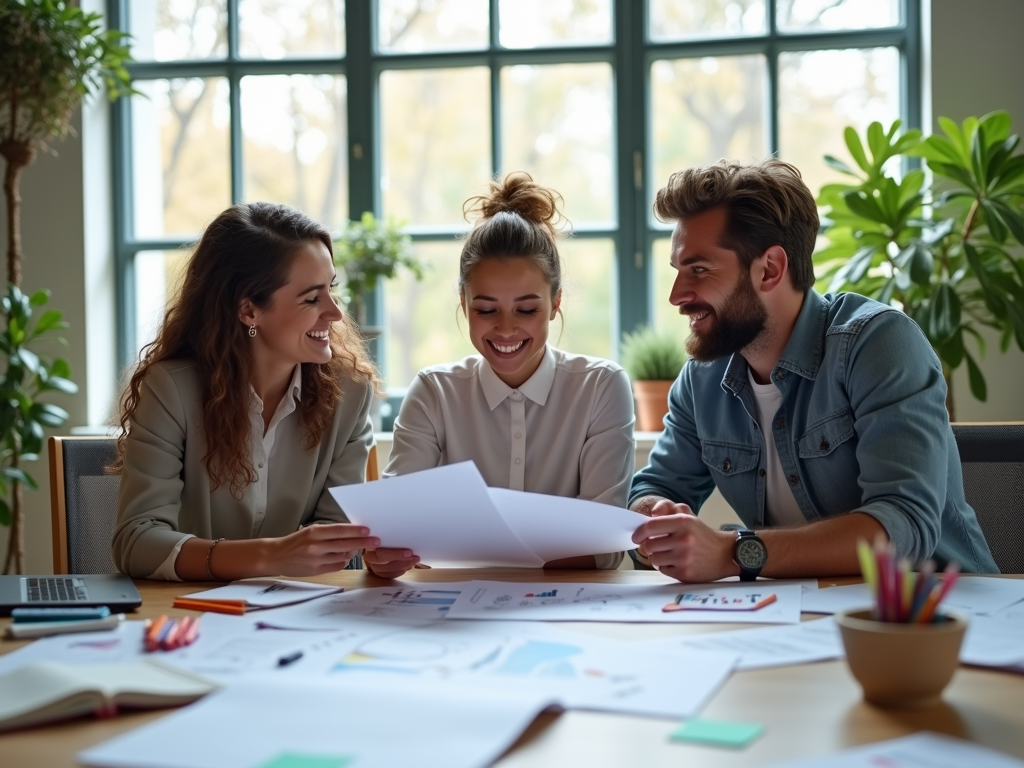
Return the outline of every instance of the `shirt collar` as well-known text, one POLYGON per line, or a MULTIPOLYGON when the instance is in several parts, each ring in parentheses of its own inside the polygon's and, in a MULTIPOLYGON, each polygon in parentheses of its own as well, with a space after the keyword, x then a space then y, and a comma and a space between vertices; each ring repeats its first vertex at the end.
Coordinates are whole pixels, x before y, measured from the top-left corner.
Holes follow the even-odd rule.
MULTIPOLYGON (((824 297, 813 290, 808 290, 806 294, 791 335, 775 369, 786 369, 811 380, 816 378, 821 363, 828 311, 828 306, 824 297)), ((745 358, 737 351, 730 359, 722 380, 722 386, 732 392, 737 393, 746 384, 748 368, 745 358)), ((777 381, 783 374, 772 377, 777 381)))
MULTIPOLYGON (((297 403, 301 402, 302 380, 302 373, 301 364, 294 367, 292 376, 286 392, 286 397, 282 399, 282 402, 278 409, 290 402, 287 396, 290 393, 292 397, 291 400, 297 403)), ((251 397, 251 408, 256 413, 262 413, 263 404, 255 390, 250 384, 251 397)))
POLYGON ((546 345, 544 354, 536 371, 523 385, 514 390, 501 380, 486 361, 482 360, 480 380, 489 408, 493 410, 505 400, 513 391, 517 391, 541 406, 545 405, 547 397, 553 385, 556 368, 554 357, 550 347, 546 345))

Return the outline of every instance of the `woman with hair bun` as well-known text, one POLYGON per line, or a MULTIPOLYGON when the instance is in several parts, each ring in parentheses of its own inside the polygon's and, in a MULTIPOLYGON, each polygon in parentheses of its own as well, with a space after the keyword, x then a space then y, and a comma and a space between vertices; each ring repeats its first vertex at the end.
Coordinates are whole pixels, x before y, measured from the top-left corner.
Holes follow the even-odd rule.
MULTIPOLYGON (((561 312, 562 272, 557 246, 560 196, 519 171, 491 184, 489 194, 468 199, 463 211, 477 219, 463 243, 458 284, 461 308, 467 318, 471 342, 479 354, 421 371, 411 385, 395 423, 393 449, 384 476, 393 476, 472 459, 489 486, 587 499, 625 507, 633 469, 633 404, 629 380, 620 366, 606 360, 567 353, 548 345, 549 323, 561 312)), ((365 552, 366 566, 378 576, 395 578, 420 563, 411 550, 382 548, 365 552)), ((584 568, 614 568, 621 562, 622 553, 597 554, 547 563, 549 567, 584 568)))
POLYGON ((247 203, 228 208, 207 227, 188 262, 179 298, 168 310, 157 339, 142 350, 140 361, 122 397, 116 469, 121 474, 112 554, 118 569, 132 577, 175 580, 226 580, 265 575, 314 575, 346 568, 360 549, 379 545, 366 528, 349 524, 327 488, 362 481, 373 436, 367 412, 380 382, 357 331, 344 316, 330 291, 336 282, 330 233, 296 209, 268 203, 247 203))

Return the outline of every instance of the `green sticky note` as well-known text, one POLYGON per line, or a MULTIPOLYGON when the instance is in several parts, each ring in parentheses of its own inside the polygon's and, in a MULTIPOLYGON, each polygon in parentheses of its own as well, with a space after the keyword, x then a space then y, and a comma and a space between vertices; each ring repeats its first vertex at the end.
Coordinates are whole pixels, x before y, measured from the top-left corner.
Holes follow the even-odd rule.
POLYGON ((257 768, 344 768, 352 762, 353 757, 349 755, 323 755, 289 752, 283 752, 257 768))
POLYGON ((690 741, 722 746, 737 747, 744 747, 758 737, 764 731, 764 726, 760 724, 699 719, 691 719, 683 723, 670 737, 672 741, 690 741))

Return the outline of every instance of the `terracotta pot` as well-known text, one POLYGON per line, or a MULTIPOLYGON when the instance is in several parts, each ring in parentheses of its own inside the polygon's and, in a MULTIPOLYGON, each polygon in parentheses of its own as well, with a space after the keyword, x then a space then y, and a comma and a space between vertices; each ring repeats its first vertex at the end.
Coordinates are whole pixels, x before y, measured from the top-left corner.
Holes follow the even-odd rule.
POLYGON ((639 380, 632 383, 637 414, 637 430, 642 431, 661 431, 663 427, 663 420, 668 411, 668 394, 673 380, 639 380))

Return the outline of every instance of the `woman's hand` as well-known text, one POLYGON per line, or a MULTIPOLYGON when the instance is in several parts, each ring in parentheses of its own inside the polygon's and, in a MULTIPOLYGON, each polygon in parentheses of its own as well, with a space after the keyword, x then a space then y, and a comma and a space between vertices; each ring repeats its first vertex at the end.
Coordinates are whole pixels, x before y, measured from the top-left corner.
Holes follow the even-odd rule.
POLYGON ((380 540, 370 535, 369 529, 361 525, 340 524, 309 525, 290 535, 270 540, 269 573, 296 576, 312 576, 342 570, 347 566, 352 557, 361 550, 379 547, 380 540))
POLYGON ((377 549, 368 549, 364 553, 364 562, 367 568, 378 577, 391 579, 398 578, 419 564, 420 560, 411 550, 399 548, 381 548, 377 549))

